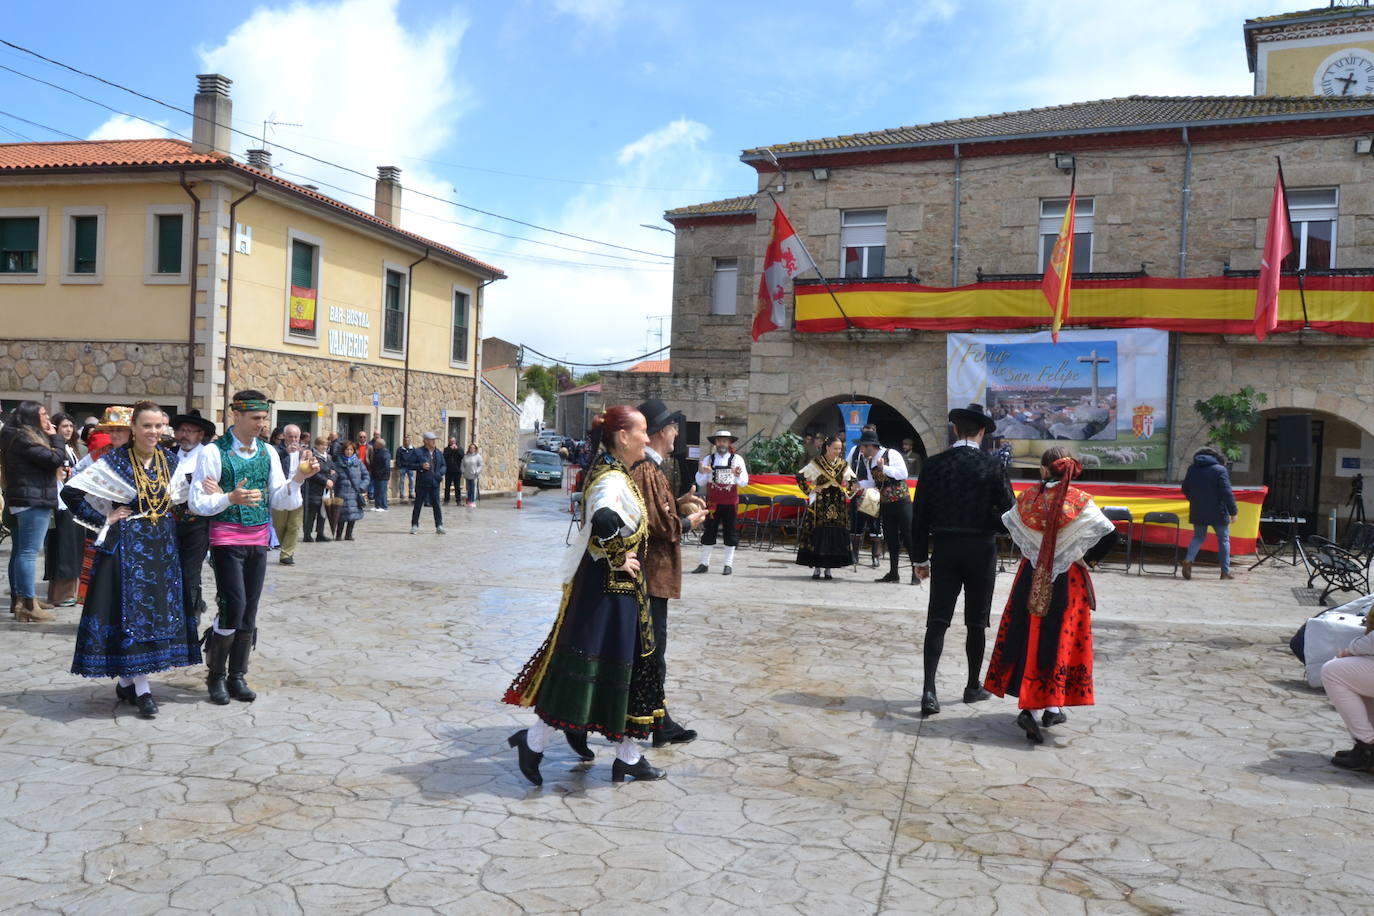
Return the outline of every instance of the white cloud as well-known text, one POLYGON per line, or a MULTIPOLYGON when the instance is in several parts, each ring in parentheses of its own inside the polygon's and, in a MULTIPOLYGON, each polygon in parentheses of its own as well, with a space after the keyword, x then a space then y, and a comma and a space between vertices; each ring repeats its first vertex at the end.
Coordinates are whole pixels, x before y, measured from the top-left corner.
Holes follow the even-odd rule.
POLYGON ((624 7, 624 0, 555 0, 554 7, 559 13, 573 16, 587 25, 604 26, 614 25, 620 20, 624 7))
POLYGON ((120 114, 114 114, 87 136, 87 140, 114 140, 164 138, 173 136, 166 121, 159 121, 153 124, 120 114))

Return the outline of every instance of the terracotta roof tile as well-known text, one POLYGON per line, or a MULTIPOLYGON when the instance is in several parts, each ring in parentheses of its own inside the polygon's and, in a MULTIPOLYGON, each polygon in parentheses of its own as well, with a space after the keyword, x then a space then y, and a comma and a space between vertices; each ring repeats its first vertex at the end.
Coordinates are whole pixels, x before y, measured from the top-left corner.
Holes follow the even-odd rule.
POLYGON ((1327 113, 1338 116, 1350 113, 1374 114, 1374 99, 1307 96, 1292 97, 1219 96, 1173 97, 1132 96, 974 117, 857 134, 786 143, 746 150, 741 154, 744 161, 766 158, 766 149, 780 155, 982 141, 1026 136, 1158 128, 1182 124, 1201 125, 1213 122, 1284 120, 1327 113))
POLYGON ((753 213, 756 208, 756 195, 749 195, 677 208, 666 211, 665 218, 670 219, 677 217, 741 214, 753 213))
POLYGON ((271 183, 305 197, 316 203, 345 213, 388 232, 425 245, 451 258, 465 263, 498 277, 506 277, 502 270, 446 245, 397 227, 369 213, 292 182, 228 158, 193 152, 189 142, 175 139, 150 139, 144 140, 69 141, 50 143, 22 143, 0 144, 0 175, 6 171, 81 168, 104 169, 169 166, 222 166, 271 183))
POLYGON ((631 372, 666 372, 670 371, 670 359, 661 359, 659 360, 645 360, 637 363, 629 367, 624 371, 631 372))

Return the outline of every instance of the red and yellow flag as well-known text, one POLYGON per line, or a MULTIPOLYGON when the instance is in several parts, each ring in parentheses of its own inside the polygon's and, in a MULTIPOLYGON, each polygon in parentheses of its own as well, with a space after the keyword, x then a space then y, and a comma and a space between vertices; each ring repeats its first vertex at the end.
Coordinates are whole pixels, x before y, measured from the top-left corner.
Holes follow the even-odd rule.
POLYGON ((1045 269, 1042 284, 1043 290, 1051 308, 1052 319, 1051 324, 1052 340, 1057 344, 1058 334, 1069 313, 1072 278, 1076 192, 1072 186, 1060 231, 1045 269))

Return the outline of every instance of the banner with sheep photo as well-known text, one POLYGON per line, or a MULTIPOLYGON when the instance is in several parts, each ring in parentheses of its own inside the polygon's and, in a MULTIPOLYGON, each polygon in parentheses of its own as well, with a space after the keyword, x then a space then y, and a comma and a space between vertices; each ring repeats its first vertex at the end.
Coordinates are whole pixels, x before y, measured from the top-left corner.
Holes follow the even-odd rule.
POLYGON ((1027 334, 948 334, 947 391, 949 409, 980 403, 997 423, 995 435, 1011 445, 1014 467, 1036 467, 1044 450, 1054 444, 1068 447, 1087 468, 1132 470, 1166 468, 1168 448, 1168 332, 1151 329, 1060 331, 1058 344, 1052 342, 1049 331, 1027 334))

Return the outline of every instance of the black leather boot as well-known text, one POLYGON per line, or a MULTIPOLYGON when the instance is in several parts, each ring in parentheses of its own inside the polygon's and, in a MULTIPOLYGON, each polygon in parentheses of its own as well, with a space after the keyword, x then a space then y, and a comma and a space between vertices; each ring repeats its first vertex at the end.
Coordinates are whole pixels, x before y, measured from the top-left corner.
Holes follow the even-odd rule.
POLYGON ((210 701, 217 705, 228 705, 230 701, 226 688, 226 674, 228 658, 235 636, 216 634, 213 629, 207 632, 205 655, 207 667, 207 685, 210 701))
POLYGON ((226 684, 227 692, 230 698, 244 702, 253 702, 256 698, 256 693, 249 688, 245 680, 256 631, 237 630, 234 636, 229 658, 228 673, 226 684))

